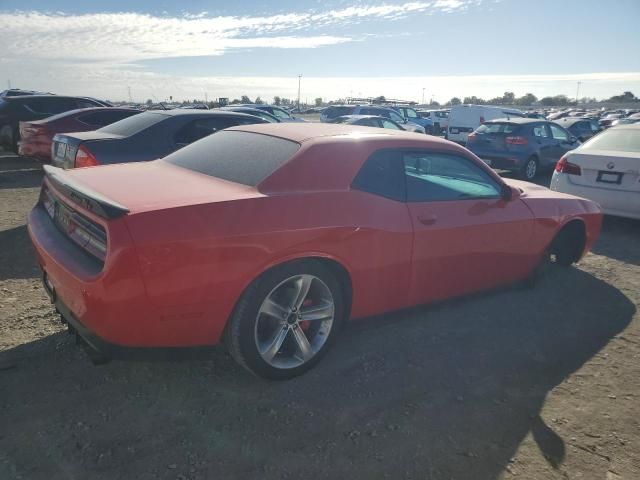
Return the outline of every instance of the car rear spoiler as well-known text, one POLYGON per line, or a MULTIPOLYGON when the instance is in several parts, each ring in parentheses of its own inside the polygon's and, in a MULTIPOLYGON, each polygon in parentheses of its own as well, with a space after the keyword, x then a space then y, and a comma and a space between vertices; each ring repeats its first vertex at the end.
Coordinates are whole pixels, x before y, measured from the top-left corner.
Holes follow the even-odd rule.
POLYGON ((107 219, 114 219, 127 214, 130 210, 122 205, 79 183, 70 175, 62 169, 48 165, 44 165, 45 176, 53 185, 65 195, 84 208, 101 217, 107 219))

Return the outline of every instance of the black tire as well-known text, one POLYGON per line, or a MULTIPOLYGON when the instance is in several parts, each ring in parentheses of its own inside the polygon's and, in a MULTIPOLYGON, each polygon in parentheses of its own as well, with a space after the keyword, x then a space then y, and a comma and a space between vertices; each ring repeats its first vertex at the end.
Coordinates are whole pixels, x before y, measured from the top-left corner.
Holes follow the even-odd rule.
POLYGON ((6 150, 13 152, 17 154, 18 152, 18 134, 14 128, 10 125, 4 125, 0 130, 0 138, 3 142, 1 146, 6 150))
POLYGON ((301 260, 287 263, 269 270, 254 281, 245 291, 238 302, 228 323, 225 335, 225 341, 228 351, 237 362, 255 375, 272 380, 286 380, 302 374, 315 366, 326 353, 335 340, 336 336, 345 320, 346 312, 343 288, 330 269, 319 261, 313 260, 301 260), (333 323, 324 343, 314 356, 301 365, 291 368, 276 368, 263 359, 256 344, 255 335, 256 324, 260 307, 269 294, 279 285, 286 280, 297 275, 312 275, 320 279, 329 289, 332 295, 335 309, 333 323))
POLYGON ((532 181, 536 177, 539 172, 539 163, 537 157, 531 155, 527 160, 520 170, 519 175, 521 179, 528 181, 532 181))
POLYGON ((555 237, 549 249, 549 253, 553 263, 560 266, 567 267, 579 261, 585 246, 585 230, 583 224, 573 221, 565 226, 555 237))

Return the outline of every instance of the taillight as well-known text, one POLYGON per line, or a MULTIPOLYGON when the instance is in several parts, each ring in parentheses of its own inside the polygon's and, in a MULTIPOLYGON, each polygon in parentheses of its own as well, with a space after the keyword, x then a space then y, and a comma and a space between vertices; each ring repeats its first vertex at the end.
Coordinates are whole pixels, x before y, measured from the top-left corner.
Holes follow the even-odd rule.
POLYGON ((44 125, 34 124, 27 124, 20 125, 20 131, 22 136, 33 135, 40 135, 48 132, 49 131, 48 127, 44 125))
POLYGON ((564 155, 557 163, 555 167, 555 171, 559 173, 564 173, 572 175, 581 175, 581 169, 579 165, 569 162, 564 155))
POLYGON ((480 116, 480 124, 481 126, 484 122, 484 118, 481 114, 480 116))
POLYGON ((75 163, 76 168, 96 166, 100 164, 91 151, 87 148, 85 146, 81 145, 76 152, 75 163))
POLYGON ((504 139, 506 144, 515 145, 526 145, 528 144, 528 140, 526 137, 518 136, 508 136, 504 139))

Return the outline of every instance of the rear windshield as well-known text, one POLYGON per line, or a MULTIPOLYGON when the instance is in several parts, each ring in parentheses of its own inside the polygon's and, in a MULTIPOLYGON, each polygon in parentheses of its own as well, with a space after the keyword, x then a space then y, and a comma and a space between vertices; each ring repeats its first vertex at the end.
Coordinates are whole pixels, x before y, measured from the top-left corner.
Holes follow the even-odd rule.
POLYGON ((336 117, 351 114, 355 108, 354 106, 333 106, 325 109, 325 116, 330 117, 336 117))
POLYGON ((195 142, 164 158, 165 161, 184 168, 229 181, 250 186, 256 186, 293 156, 300 147, 298 143, 280 138, 248 132, 236 131, 222 131, 195 142))
POLYGON ((514 124, 506 123, 486 123, 477 128, 476 133, 503 133, 508 134, 514 132, 519 126, 514 124))
POLYGON ((151 112, 143 112, 143 113, 132 116, 116 122, 99 129, 96 131, 122 136, 131 136, 167 118, 167 115, 151 112))
POLYGON ((589 140, 580 147, 581 150, 608 150, 628 152, 640 153, 640 130, 636 129, 626 128, 617 129, 615 128, 604 131, 589 140))

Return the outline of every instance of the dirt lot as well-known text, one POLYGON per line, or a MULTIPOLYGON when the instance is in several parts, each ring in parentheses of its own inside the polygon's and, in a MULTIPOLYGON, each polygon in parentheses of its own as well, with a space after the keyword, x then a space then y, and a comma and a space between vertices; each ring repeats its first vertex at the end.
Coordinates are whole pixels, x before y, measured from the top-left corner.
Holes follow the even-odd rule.
POLYGON ((290 382, 270 383, 251 377, 220 350, 202 358, 177 361, 118 361, 95 368, 62 327, 43 293, 25 227, 26 214, 36 200, 41 176, 38 166, 12 157, 0 158, 0 479, 296 479, 303 478, 476 479, 640 479, 640 252, 640 223, 608 218, 596 249, 575 268, 548 271, 535 289, 512 288, 351 324, 330 354, 311 373, 290 382))

